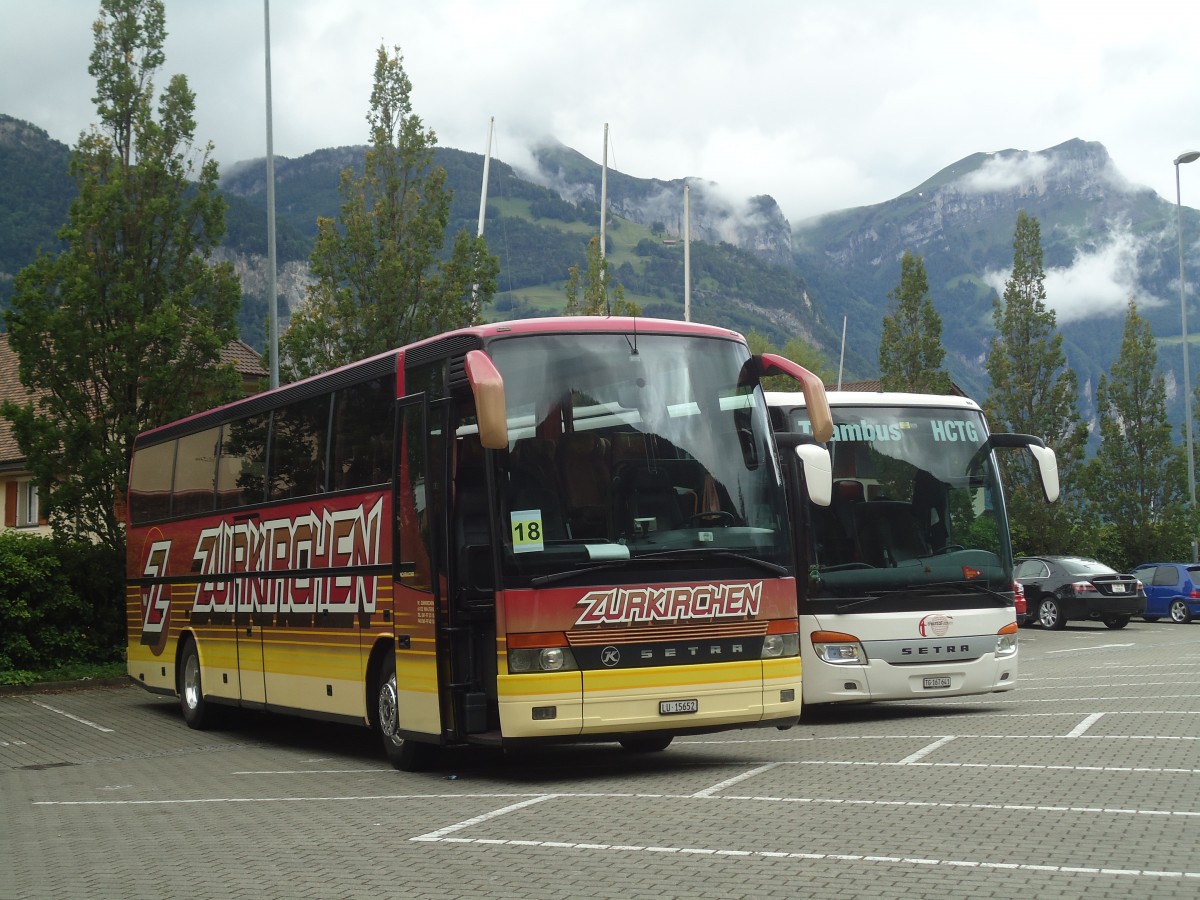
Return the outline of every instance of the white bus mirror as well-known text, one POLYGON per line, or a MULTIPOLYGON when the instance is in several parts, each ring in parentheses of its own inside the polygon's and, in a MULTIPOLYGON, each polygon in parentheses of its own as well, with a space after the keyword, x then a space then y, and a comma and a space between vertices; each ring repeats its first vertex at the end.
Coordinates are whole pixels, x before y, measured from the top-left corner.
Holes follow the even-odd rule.
POLYGON ((807 443, 795 446, 795 452, 802 466, 809 499, 817 506, 827 507, 831 504, 833 483, 831 459, 827 449, 817 444, 807 443))
POLYGON ((1058 499, 1060 490, 1058 470, 1055 451, 1048 447, 1041 447, 1031 444, 1028 448, 1033 457, 1039 476, 1044 496, 1047 502, 1054 502, 1058 499))

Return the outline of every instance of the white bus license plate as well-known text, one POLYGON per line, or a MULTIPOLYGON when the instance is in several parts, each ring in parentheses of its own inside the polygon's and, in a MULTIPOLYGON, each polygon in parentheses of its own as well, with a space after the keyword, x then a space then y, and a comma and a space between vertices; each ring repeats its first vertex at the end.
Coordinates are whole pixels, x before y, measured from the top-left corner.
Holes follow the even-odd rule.
POLYGON ((923 678, 923 687, 926 689, 943 689, 951 687, 951 680, 950 676, 931 676, 923 678))
POLYGON ((666 715, 694 713, 698 711, 698 701, 695 699, 688 699, 684 700, 668 700, 660 701, 659 708, 660 715, 666 715))

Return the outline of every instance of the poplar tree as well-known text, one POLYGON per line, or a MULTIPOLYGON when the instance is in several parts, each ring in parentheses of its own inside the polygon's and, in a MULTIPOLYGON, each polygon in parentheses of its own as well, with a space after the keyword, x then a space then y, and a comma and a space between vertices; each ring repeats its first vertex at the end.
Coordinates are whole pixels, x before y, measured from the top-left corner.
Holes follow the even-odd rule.
POLYGON ((482 239, 460 230, 446 259, 443 252, 452 196, 444 167, 432 164, 437 135, 412 111, 411 85, 398 47, 390 54, 382 45, 377 52, 369 111, 370 141, 361 178, 350 168, 342 172, 340 189, 343 202, 337 219, 318 218, 318 231, 311 257, 312 284, 308 287, 305 303, 293 315, 281 342, 281 366, 293 379, 305 377, 446 331, 482 322, 481 311, 495 293, 498 262, 482 239))
POLYGON ((905 249, 901 261, 901 279, 896 288, 887 295, 890 299, 889 312, 884 316, 879 354, 882 390, 945 394, 951 392, 951 379, 942 368, 945 352, 942 342, 942 323, 929 294, 927 278, 922 258, 905 249))
POLYGON ((640 315, 641 309, 636 303, 626 300, 623 284, 617 283, 612 287, 613 299, 610 305, 608 293, 608 260, 600 254, 600 238, 594 235, 587 245, 584 267, 577 265, 568 267, 568 279, 564 286, 567 300, 563 315, 640 315))
POLYGON ((1167 417, 1165 378, 1156 374, 1157 350, 1147 322, 1139 316, 1135 302, 1129 302, 1120 352, 1108 376, 1100 375, 1097 391, 1100 443, 1097 453, 1084 469, 1083 485, 1090 507, 1101 517, 1105 559, 1122 570, 1157 559, 1189 559, 1191 554, 1186 491, 1186 461, 1182 448, 1173 442, 1172 427, 1167 417))
POLYGON ((225 204, 219 194, 211 144, 198 148, 193 144, 195 99, 184 75, 172 76, 156 102, 153 79, 164 63, 165 17, 163 0, 101 0, 88 71, 96 80, 97 124, 81 135, 68 164, 79 193, 58 236, 65 247, 59 254, 42 256, 18 274, 12 304, 5 316, 10 345, 18 358, 20 379, 30 395, 23 403, 7 402, 2 409, 37 481, 50 523, 59 535, 90 538, 121 551, 125 542, 117 504, 127 480, 133 440, 139 432, 233 397, 240 383, 232 367, 218 365, 221 348, 234 339, 241 290, 229 264, 214 265, 210 254, 224 233, 225 204))
POLYGON ((1039 221, 1022 210, 1018 215, 1013 244, 1013 267, 1002 298, 993 299, 993 322, 998 334, 991 339, 986 366, 992 383, 985 407, 992 430, 1032 434, 1042 438, 1057 453, 1062 489, 1058 503, 1045 504, 1032 464, 1023 453, 1009 452, 998 453, 1004 471, 1009 502, 1009 516, 1015 545, 1019 552, 1056 553, 1077 552, 1075 527, 1080 512, 1074 474, 1083 459, 1087 430, 1077 411, 1077 384, 1074 372, 1067 367, 1054 310, 1046 305, 1045 278, 1039 221))

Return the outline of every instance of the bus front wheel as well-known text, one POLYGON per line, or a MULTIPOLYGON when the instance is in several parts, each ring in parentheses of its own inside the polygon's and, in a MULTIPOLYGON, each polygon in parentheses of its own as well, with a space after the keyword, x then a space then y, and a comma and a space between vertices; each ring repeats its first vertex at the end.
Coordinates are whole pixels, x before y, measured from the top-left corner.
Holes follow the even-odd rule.
POLYGON ((179 695, 181 712, 185 723, 193 729, 202 730, 208 728, 213 723, 214 717, 212 706, 204 697, 201 671, 196 643, 188 637, 183 647, 179 673, 179 695))
POLYGON ((431 745, 420 743, 404 738, 399 732, 399 707, 396 668, 394 654, 389 652, 381 668, 376 694, 376 723, 388 759, 395 768, 402 771, 419 771, 427 767, 433 754, 431 745))

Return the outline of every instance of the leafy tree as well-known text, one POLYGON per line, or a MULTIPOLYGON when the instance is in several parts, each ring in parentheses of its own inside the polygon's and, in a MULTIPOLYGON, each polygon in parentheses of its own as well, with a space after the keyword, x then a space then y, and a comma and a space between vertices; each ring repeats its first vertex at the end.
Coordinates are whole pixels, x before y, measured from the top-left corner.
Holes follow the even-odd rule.
POLYGON ((452 198, 444 168, 432 165, 436 136, 412 111, 410 82, 398 47, 390 55, 382 45, 377 53, 368 120, 371 137, 361 178, 351 169, 343 170, 340 187, 343 204, 337 220, 320 217, 311 262, 313 279, 304 305, 295 313, 281 343, 283 366, 292 378, 301 378, 448 330, 481 322, 480 311, 495 293, 498 263, 483 239, 461 231, 456 235, 448 258, 441 258, 452 198))
POLYGON ((929 294, 923 259, 905 250, 901 260, 901 281, 890 294, 889 312, 883 318, 879 356, 882 388, 886 390, 900 390, 924 393, 949 394, 951 389, 950 377, 942 368, 945 351, 942 345, 942 323, 929 294))
POLYGON ((585 268, 581 271, 579 265, 573 265, 568 268, 569 275, 565 287, 567 299, 564 315, 609 315, 641 315, 641 310, 637 304, 625 299, 624 285, 617 283, 613 289, 613 301, 610 306, 608 295, 608 260, 601 256, 599 237, 594 235, 588 243, 585 259, 585 268))
POLYGON ((1122 570, 1160 558, 1183 559, 1190 558, 1190 530, 1185 491, 1186 463, 1182 449, 1173 442, 1171 423, 1167 419, 1165 379, 1156 373, 1157 349, 1147 322, 1139 316, 1135 302, 1129 303, 1120 353, 1111 369, 1111 377, 1100 376, 1097 391, 1101 443, 1095 456, 1084 468, 1083 485, 1091 507, 1102 517, 1107 539, 1104 549, 1105 559, 1122 570))
POLYGON ((985 406, 992 428, 1041 436, 1057 453, 1062 487, 1059 502, 1046 505, 1032 464, 1024 453, 1008 451, 999 454, 1006 478, 1014 544, 1021 552, 1075 552, 1080 509, 1073 473, 1082 461, 1087 433, 1076 408, 1077 385, 1074 372, 1066 367, 1061 335, 1056 331, 1056 314, 1046 304, 1043 258, 1038 219, 1019 211, 1015 233, 1013 270, 1006 284, 1003 299, 993 299, 993 322, 998 333, 991 341, 986 365, 992 384, 985 406))
POLYGON ((124 490, 135 434, 236 395, 238 380, 232 366, 218 366, 220 349, 234 338, 240 287, 229 264, 213 265, 210 254, 223 233, 225 205, 217 191, 218 172, 210 144, 198 151, 193 146, 195 98, 182 74, 171 77, 155 108, 153 76, 164 64, 165 15, 162 0, 102 0, 88 72, 96 79, 99 124, 82 134, 70 157, 69 172, 80 190, 58 235, 66 248, 57 255, 42 255, 18 274, 12 306, 5 318, 28 400, 2 407, 46 499, 49 520, 60 534, 91 537, 119 550, 125 540, 114 503, 124 490))
MULTIPOLYGON (((836 379, 836 370, 816 347, 797 337, 790 338, 781 350, 777 349, 766 336, 756 331, 751 331, 746 336, 750 351, 754 354, 777 353, 807 369, 822 379, 827 386, 836 379)), ((774 375, 762 380, 763 390, 788 391, 797 391, 799 387, 795 380, 786 375, 774 375)))

